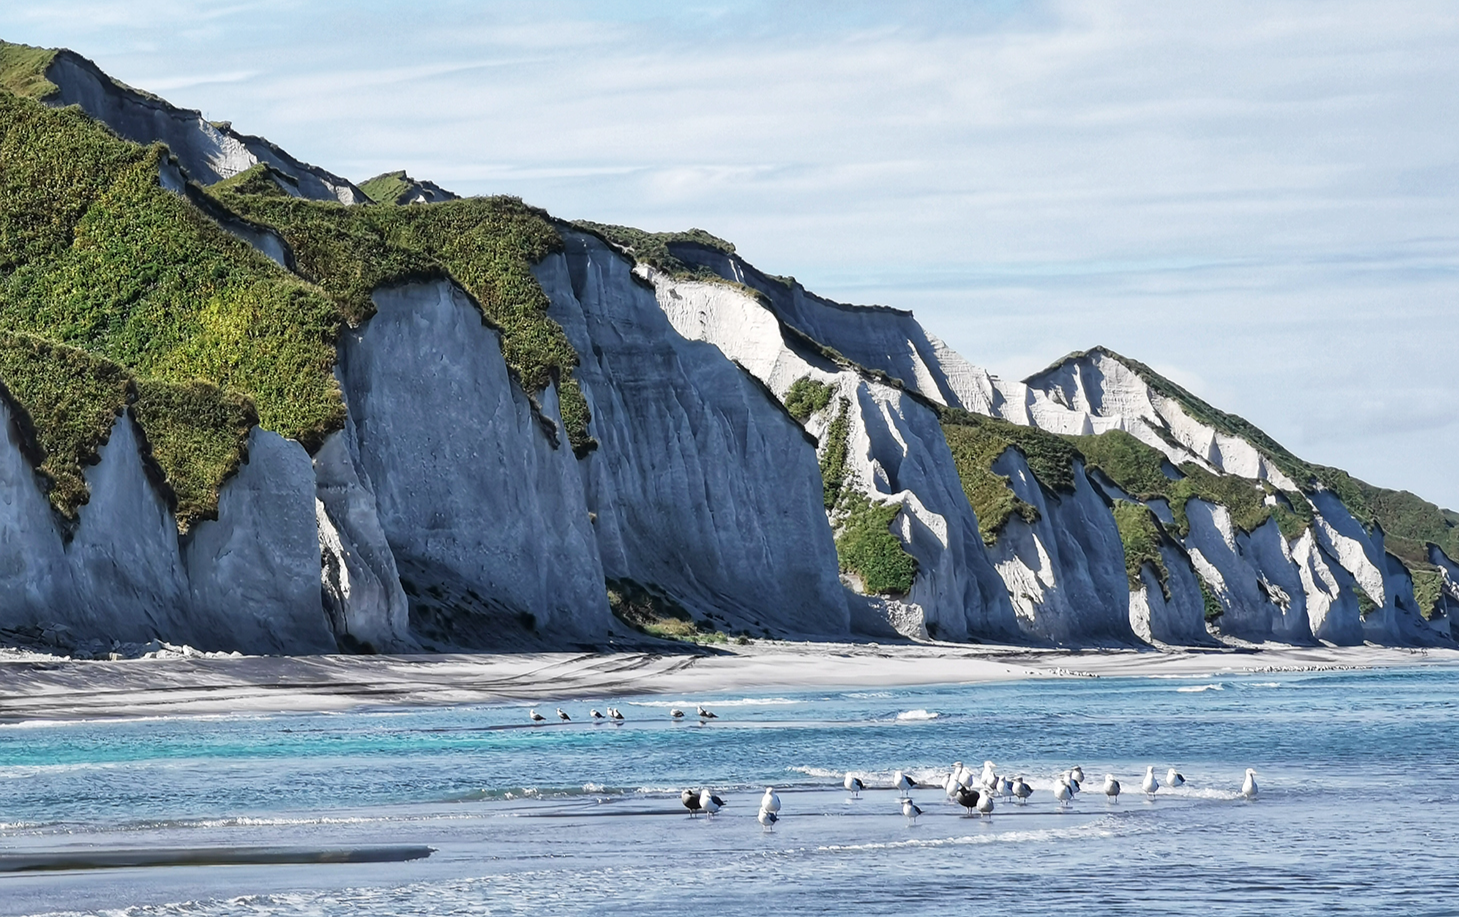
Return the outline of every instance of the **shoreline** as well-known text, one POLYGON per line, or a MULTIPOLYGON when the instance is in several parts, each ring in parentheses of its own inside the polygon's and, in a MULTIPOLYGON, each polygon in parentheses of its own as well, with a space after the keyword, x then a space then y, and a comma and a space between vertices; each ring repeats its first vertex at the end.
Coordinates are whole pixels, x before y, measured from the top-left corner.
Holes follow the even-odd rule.
POLYGON ((724 692, 972 684, 1036 678, 1191 677, 1403 667, 1459 665, 1459 649, 1269 645, 1249 650, 1160 651, 1123 649, 1066 650, 1010 646, 939 644, 796 643, 775 641, 705 653, 609 652, 443 655, 270 657, 190 656, 105 662, 26 658, 0 661, 0 724, 47 721, 334 712, 368 709, 509 703, 538 704, 649 694, 692 698, 724 692))

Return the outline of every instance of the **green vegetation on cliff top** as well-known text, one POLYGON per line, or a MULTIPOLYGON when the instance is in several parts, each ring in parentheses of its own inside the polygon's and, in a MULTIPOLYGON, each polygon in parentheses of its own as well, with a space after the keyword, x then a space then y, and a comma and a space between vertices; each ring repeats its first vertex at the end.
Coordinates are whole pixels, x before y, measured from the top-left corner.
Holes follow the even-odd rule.
POLYGON ((399 203, 400 197, 414 189, 404 169, 399 171, 383 173, 357 185, 373 202, 385 204, 399 203))
POLYGON ((691 243, 731 254, 735 251, 734 245, 703 230, 695 228, 682 232, 650 232, 630 227, 577 220, 575 227, 598 236, 613 245, 627 251, 634 259, 678 278, 724 282, 724 278, 704 268, 687 264, 671 253, 669 245, 679 243, 691 243))
POLYGON ((300 273, 326 291, 350 324, 359 324, 374 314, 371 292, 381 286, 434 277, 451 277, 476 301, 486 322, 501 332, 503 357, 529 393, 539 393, 555 380, 559 383, 561 412, 569 441, 580 456, 595 445, 589 433, 589 408, 572 371, 579 359, 561 327, 547 315, 549 301, 530 268, 563 244, 546 214, 514 197, 471 198, 419 206, 352 206, 293 198, 268 190, 273 182, 261 183, 257 175, 268 167, 260 165, 212 189, 218 201, 252 221, 275 228, 291 246, 300 273))
POLYGON ((343 421, 343 405, 331 372, 339 312, 328 297, 227 233, 200 211, 158 184, 162 147, 142 147, 119 139, 75 108, 55 109, 0 91, 0 331, 11 334, 9 375, 1 378, 17 406, 31 415, 53 506, 70 519, 87 497, 82 474, 106 434, 103 418, 133 398, 115 396, 114 379, 136 379, 137 417, 167 487, 177 498, 180 525, 214 511, 217 467, 236 468, 238 412, 256 409, 260 424, 313 448, 343 421), (25 358, 24 335, 35 335, 73 349, 39 348, 25 358), (212 459, 195 458, 180 444, 208 442, 212 459), (39 385, 27 387, 26 372, 43 372, 39 385), (183 387, 167 396, 151 382, 183 387), (104 362, 88 363, 78 351, 104 362))
POLYGON ((52 49, 45 49, 0 41, 0 88, 24 97, 41 99, 50 95, 58 89, 45 75, 58 52, 52 49))

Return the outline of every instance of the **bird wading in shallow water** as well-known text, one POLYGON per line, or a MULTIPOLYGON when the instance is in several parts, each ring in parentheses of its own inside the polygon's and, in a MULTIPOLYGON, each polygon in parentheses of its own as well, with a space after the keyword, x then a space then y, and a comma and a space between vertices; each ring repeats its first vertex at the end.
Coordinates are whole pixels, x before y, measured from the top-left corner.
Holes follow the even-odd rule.
POLYGON ((546 717, 538 713, 534 708, 529 711, 529 716, 532 722, 539 723, 546 721, 546 717))
POLYGON ((1085 775, 1081 766, 1075 765, 1070 771, 1071 778, 1078 783, 1081 784, 1085 781, 1085 775))
POLYGON ((683 711, 677 708, 672 708, 669 713, 672 719, 678 720, 682 719, 684 715, 683 711))
POLYGON ((1014 779, 1012 791, 1014 796, 1020 804, 1026 804, 1027 800, 1033 795, 1032 787, 1020 776, 1014 779))
POLYGON ((766 787, 764 796, 761 802, 761 810, 773 813, 779 813, 781 806, 781 802, 779 797, 772 787, 766 787))
POLYGON ((910 824, 915 824, 917 818, 922 814, 922 810, 914 803, 909 799, 903 799, 902 810, 904 815, 908 820, 910 824))
POLYGON ((700 799, 700 795, 697 791, 690 789, 686 789, 681 792, 681 803, 689 812, 692 819, 701 808, 700 799))
POLYGON ((722 798, 712 794, 707 788, 701 791, 699 798, 699 803, 700 807, 707 815, 712 816, 716 815, 725 804, 722 798))
POLYGON ((845 789, 855 797, 859 797, 860 792, 865 788, 864 782, 859 778, 849 773, 845 775, 843 783, 845 789))
POLYGON ((1185 784, 1185 778, 1173 767, 1168 769, 1166 777, 1166 785, 1171 788, 1179 787, 1185 784))
POLYGON ((697 714, 700 719, 712 719, 717 718, 717 714, 709 711, 700 704, 697 708, 697 714))
POLYGON ((556 714, 561 722, 570 722, 570 716, 559 707, 556 710, 556 714))
POLYGON ((762 808, 757 816, 757 820, 764 830, 768 831, 773 830, 773 826, 779 819, 778 815, 774 812, 768 811, 762 808))
POLYGON ((964 808, 969 816, 973 815, 979 803, 980 795, 978 791, 966 787, 960 786, 956 790, 954 798, 956 803, 964 808))
POLYGON ((1103 790, 1109 801, 1117 804, 1121 788, 1119 781, 1115 778, 1113 774, 1106 774, 1104 786, 1103 790))
POLYGON ((595 708, 591 709, 589 714, 590 718, 596 721, 604 720, 604 715, 595 708))
POLYGON ((1250 800, 1257 797, 1259 790, 1256 780, 1257 773, 1254 769, 1248 768, 1245 772, 1245 778, 1241 790, 1241 795, 1250 800))
POLYGON ((1067 807, 1072 801, 1074 795, 1066 775, 1061 777, 1053 792, 1056 799, 1059 803, 1061 808, 1067 807))
POLYGON ((1153 765, 1147 767, 1147 771, 1142 784, 1142 791, 1149 797, 1153 799, 1160 786, 1158 779, 1155 777, 1153 765))
POLYGON ((896 771, 894 777, 894 785, 898 791, 902 794, 902 798, 906 798, 911 790, 918 787, 917 782, 900 771, 896 771))

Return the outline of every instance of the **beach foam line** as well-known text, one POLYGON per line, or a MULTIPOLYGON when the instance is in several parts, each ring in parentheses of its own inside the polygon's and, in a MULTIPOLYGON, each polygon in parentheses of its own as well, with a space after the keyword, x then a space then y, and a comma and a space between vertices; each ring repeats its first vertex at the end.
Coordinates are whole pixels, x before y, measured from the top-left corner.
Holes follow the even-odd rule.
POLYGON ((0 873, 182 866, 319 864, 404 862, 429 857, 436 849, 426 846, 402 845, 336 848, 292 847, 248 847, 113 849, 80 849, 41 851, 22 854, 0 854, 0 873))
POLYGON ((1179 687, 1175 690, 1179 693, 1199 693, 1212 690, 1220 691, 1225 689, 1221 683, 1213 683, 1204 685, 1179 687))
POLYGON ((897 714, 896 719, 899 721, 929 721, 940 717, 939 713, 922 709, 917 709, 903 712, 897 714))

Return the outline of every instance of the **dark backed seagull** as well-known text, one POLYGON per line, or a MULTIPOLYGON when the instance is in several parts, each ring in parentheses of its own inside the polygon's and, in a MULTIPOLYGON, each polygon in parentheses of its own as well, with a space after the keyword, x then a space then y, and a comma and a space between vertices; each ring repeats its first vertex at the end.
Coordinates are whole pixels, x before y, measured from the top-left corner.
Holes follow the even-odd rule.
POLYGON ((609 717, 616 721, 624 721, 624 716, 618 708, 613 707, 608 710, 609 717))
POLYGON ((894 775, 894 785, 901 793, 903 798, 906 798, 911 789, 917 788, 919 786, 917 782, 900 771, 896 771, 894 775))
POLYGON ((710 719, 717 718, 717 714, 709 711, 701 705, 697 705, 697 714, 700 719, 710 719))
POLYGON ((1067 807, 1073 799, 1073 791, 1070 785, 1070 781, 1067 775, 1061 775, 1060 779, 1053 792, 1061 807, 1067 807))
POLYGON ((1254 769, 1248 768, 1245 772, 1245 778, 1241 790, 1241 794, 1248 799, 1254 799, 1257 797, 1259 790, 1256 780, 1257 773, 1254 769))
POLYGON ((699 806, 710 816, 715 815, 725 804, 721 798, 713 794, 706 788, 701 791, 699 798, 699 806))
POLYGON ((1064 780, 1069 786, 1073 794, 1077 795, 1082 790, 1081 781, 1073 775, 1073 771, 1068 771, 1063 776, 1064 780))
POLYGON ((546 718, 542 715, 538 713, 534 708, 528 711, 530 719, 535 723, 544 722, 546 718))
POLYGON ((1161 785, 1154 774, 1154 767, 1151 765, 1147 767, 1147 772, 1142 783, 1142 791, 1148 796, 1153 798, 1161 785))
POLYGON ((1027 800, 1033 795, 1033 788, 1020 776, 1014 779, 1012 790, 1013 795, 1017 798, 1020 804, 1026 804, 1027 800))
POLYGON ((1113 774, 1106 774, 1103 790, 1109 801, 1117 803, 1121 788, 1120 784, 1113 774))
POLYGON ((678 719, 682 719, 684 715, 683 711, 677 708, 671 708, 670 713, 671 718, 678 720, 678 719))
POLYGON ((1186 782, 1184 777, 1173 767, 1168 769, 1166 777, 1166 786, 1173 788, 1181 786, 1186 782))
POLYGON ((778 815, 774 812, 762 808, 757 815, 757 820, 766 831, 773 830, 773 826, 779 819, 778 815))
POLYGON ((909 822, 915 824, 916 818, 922 814, 922 810, 914 803, 909 799, 903 799, 902 812, 909 822))
POLYGON ((778 813, 781 807, 781 802, 779 797, 773 787, 766 787, 765 792, 761 804, 761 810, 772 813, 778 813))
POLYGON ((701 808, 699 793, 691 789, 686 789, 681 792, 680 801, 689 811, 691 819, 701 808))
POLYGON ((979 803, 980 795, 978 791, 962 786, 958 786, 954 798, 957 804, 965 808, 968 815, 972 815, 979 803))
POLYGON ((571 720, 570 716, 559 707, 556 710, 556 714, 561 722, 568 722, 571 720))
POLYGON ((860 791, 864 789, 865 785, 861 779, 849 773, 844 776, 843 787, 854 796, 859 796, 860 791))
POLYGON ((594 720, 600 720, 604 719, 604 715, 595 708, 590 710, 590 717, 594 720))

